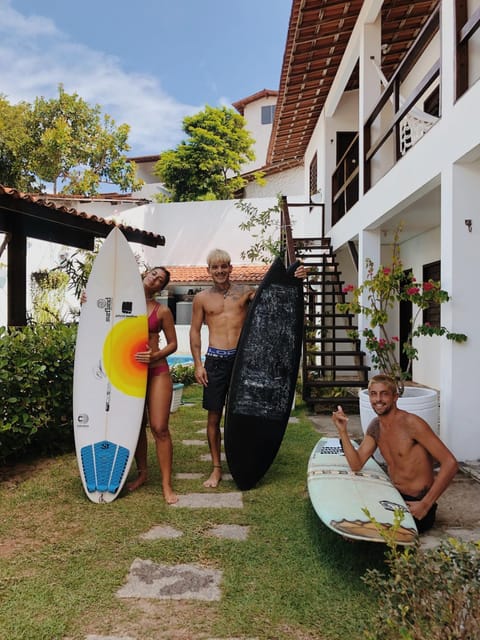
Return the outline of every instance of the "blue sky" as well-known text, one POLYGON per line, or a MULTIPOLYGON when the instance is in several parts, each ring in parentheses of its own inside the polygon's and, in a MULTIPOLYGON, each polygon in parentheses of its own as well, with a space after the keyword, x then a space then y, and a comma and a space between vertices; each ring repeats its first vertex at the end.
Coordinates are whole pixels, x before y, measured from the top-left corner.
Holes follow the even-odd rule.
POLYGON ((128 3, 124 0, 0 0, 0 91, 13 105, 22 99, 31 102, 38 96, 55 97, 60 82, 68 93, 76 92, 92 105, 98 104, 119 123, 126 122, 131 126, 130 140, 132 156, 154 154, 175 146, 182 138, 181 124, 184 116, 199 111, 207 104, 214 106, 228 105, 263 89, 278 89, 292 0, 138 0, 128 3))

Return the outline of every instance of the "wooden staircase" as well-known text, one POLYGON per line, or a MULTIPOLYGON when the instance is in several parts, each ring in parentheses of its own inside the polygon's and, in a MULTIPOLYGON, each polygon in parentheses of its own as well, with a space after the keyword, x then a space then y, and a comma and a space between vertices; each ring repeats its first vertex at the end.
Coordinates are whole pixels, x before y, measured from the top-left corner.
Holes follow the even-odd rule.
POLYGON ((345 301, 344 284, 328 238, 293 238, 295 253, 309 269, 309 273, 305 283, 305 325, 304 329, 302 370, 303 384, 303 399, 311 409, 317 412, 330 411, 339 404, 351 410, 358 409, 358 390, 367 386, 369 367, 364 364, 365 353, 360 350, 360 340, 352 337, 348 334, 358 328, 353 324, 354 315, 337 312, 336 304, 345 301))

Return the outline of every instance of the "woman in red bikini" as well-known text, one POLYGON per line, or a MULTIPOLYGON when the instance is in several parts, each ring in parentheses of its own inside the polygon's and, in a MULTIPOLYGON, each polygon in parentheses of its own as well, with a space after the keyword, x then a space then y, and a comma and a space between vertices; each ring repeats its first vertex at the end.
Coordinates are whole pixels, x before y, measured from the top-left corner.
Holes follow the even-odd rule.
MULTIPOLYGON (((143 283, 147 304, 149 339, 146 351, 135 353, 136 361, 147 363, 149 368, 146 401, 148 420, 155 442, 157 457, 162 477, 163 494, 167 504, 175 504, 179 499, 173 490, 171 482, 173 452, 171 435, 169 429, 169 419, 172 394, 172 382, 166 357, 177 350, 177 339, 173 316, 169 308, 155 301, 154 295, 167 287, 171 274, 163 267, 155 267, 144 274, 143 283), (163 331, 166 345, 160 347, 160 335, 163 331)), ((138 473, 136 480, 127 486, 132 492, 147 481, 147 451, 146 416, 145 414, 135 454, 138 473)))

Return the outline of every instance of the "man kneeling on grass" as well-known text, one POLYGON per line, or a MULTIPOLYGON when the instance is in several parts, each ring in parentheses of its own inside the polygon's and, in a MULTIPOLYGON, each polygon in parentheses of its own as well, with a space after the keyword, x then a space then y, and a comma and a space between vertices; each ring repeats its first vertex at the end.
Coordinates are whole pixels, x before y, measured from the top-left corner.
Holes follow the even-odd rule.
POLYGON ((404 499, 416 523, 419 534, 433 527, 438 499, 450 484, 458 469, 458 464, 454 456, 433 431, 425 420, 414 414, 402 410, 397 407, 398 391, 395 381, 387 375, 378 375, 371 378, 368 387, 371 405, 377 416, 370 424, 363 440, 358 449, 354 449, 347 431, 348 418, 340 405, 331 416, 338 431, 345 455, 352 471, 359 472, 378 447, 387 464, 387 471, 392 482, 404 499), (438 473, 433 472, 436 461, 440 466, 438 473))

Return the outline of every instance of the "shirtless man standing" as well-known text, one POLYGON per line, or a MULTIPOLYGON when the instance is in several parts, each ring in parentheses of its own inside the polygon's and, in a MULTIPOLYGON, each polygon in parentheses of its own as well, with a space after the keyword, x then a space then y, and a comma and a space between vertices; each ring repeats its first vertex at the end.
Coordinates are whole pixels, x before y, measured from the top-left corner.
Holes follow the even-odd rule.
MULTIPOLYGON (((213 467, 210 477, 203 483, 205 487, 216 488, 222 479, 221 454, 221 440, 220 423, 233 367, 238 340, 247 314, 249 302, 254 298, 255 291, 252 287, 233 283, 229 280, 232 268, 230 255, 225 250, 213 249, 207 257, 208 270, 213 282, 213 286, 196 294, 193 301, 190 334, 190 347, 194 361, 196 381, 204 386, 203 408, 208 411, 207 424, 207 435, 213 467), (207 324, 209 335, 209 343, 204 364, 201 358, 201 328, 203 323, 207 324)), ((295 272, 296 277, 305 278, 306 270, 302 264, 295 272)))
POLYGON ((435 520, 436 502, 452 481, 458 469, 457 460, 423 419, 396 407, 398 396, 396 384, 388 375, 378 375, 371 378, 368 386, 371 405, 378 417, 372 420, 361 444, 357 450, 352 446, 347 430, 348 419, 340 406, 332 415, 333 422, 337 428, 348 463, 354 472, 359 472, 378 447, 386 462, 389 476, 393 484, 402 495, 414 518, 420 533, 432 528, 435 520), (440 466, 438 473, 433 472, 435 460, 440 466))

